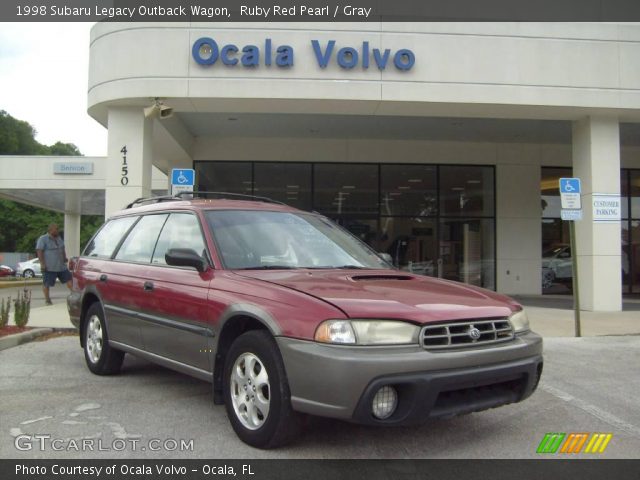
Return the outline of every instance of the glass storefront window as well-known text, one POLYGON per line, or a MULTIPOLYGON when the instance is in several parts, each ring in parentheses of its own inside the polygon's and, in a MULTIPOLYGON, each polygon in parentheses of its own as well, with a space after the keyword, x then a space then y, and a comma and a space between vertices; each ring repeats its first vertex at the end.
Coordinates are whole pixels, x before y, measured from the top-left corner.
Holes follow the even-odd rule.
MULTIPOLYGON (((621 243, 622 289, 623 293, 640 292, 640 170, 621 169, 620 177, 621 209, 621 243)), ((572 177, 572 170, 567 168, 555 168, 543 167, 541 172, 542 230, 542 251, 545 252, 552 248, 569 244, 569 224, 560 220, 560 200, 558 188, 558 179, 562 177, 572 177)), ((570 269, 560 270, 553 265, 555 276, 555 283, 549 287, 548 293, 568 292, 567 288, 561 289, 556 288, 558 284, 563 281, 566 287, 570 285, 572 274, 570 269)))
POLYGON ((424 275, 437 276, 437 254, 438 250, 437 225, 437 220, 428 218, 382 217, 380 221, 380 234, 379 251, 387 253, 391 256, 394 265, 400 269, 424 275))
POLYGON ((436 166, 414 165, 381 165, 381 188, 380 211, 381 215, 390 215, 433 216, 437 215, 437 170, 436 166))
POLYGON ((561 204, 559 190, 559 178, 572 177, 572 169, 568 168, 542 168, 541 173, 541 205, 543 218, 560 218, 561 204))
POLYGON ((635 293, 640 292, 640 220, 634 220, 630 222, 631 229, 630 230, 630 238, 628 246, 628 251, 626 261, 623 255, 622 264, 624 273, 625 262, 629 264, 629 273, 630 277, 629 281, 631 285, 631 291, 635 293))
POLYGON ((440 223, 439 262, 438 268, 440 271, 438 276, 490 289, 495 289, 494 248, 495 243, 494 234, 494 219, 442 219, 440 223))
POLYGON ((378 215, 378 166, 369 164, 330 164, 316 163, 314 167, 314 208, 326 215, 365 214, 378 215))
POLYGON ((494 216, 494 167, 462 166, 440 166, 440 214, 444 216, 494 216))
POLYGON ((625 219, 629 218, 629 171, 622 169, 620 179, 621 205, 621 218, 625 219))
POLYGON ((472 166, 401 164, 296 163, 274 162, 195 162, 198 189, 250 194, 272 198, 304 210, 315 210, 332 219, 376 250, 390 254, 395 265, 400 269, 418 274, 440 277, 495 289, 495 215, 494 166, 472 166))
POLYGON ((311 164, 295 163, 254 163, 254 195, 263 196, 280 201, 297 208, 307 211, 312 209, 311 194, 311 164))
POLYGON ((213 191, 253 195, 252 166, 250 162, 197 162, 195 165, 196 175, 196 179, 199 191, 213 191))
POLYGON ((633 242, 630 233, 628 221, 622 221, 621 235, 622 253, 621 257, 622 279, 622 293, 628 293, 631 291, 632 283, 632 274, 631 270, 632 264, 632 260, 633 242))
POLYGON ((550 218, 542 218, 542 250, 543 252, 560 245, 566 245, 570 243, 568 222, 564 222, 559 218, 554 219, 550 218))
POLYGON ((630 176, 630 185, 631 205, 631 218, 640 219, 640 170, 629 170, 630 176))

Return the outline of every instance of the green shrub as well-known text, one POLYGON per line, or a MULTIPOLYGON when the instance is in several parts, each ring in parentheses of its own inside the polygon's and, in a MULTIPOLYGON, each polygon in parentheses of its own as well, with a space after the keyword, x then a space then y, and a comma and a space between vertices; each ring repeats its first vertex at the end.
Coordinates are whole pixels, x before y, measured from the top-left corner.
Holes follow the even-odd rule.
POLYGON ((4 327, 8 324, 11 306, 11 297, 9 297, 5 304, 5 299, 2 299, 0 305, 0 328, 4 327))
POLYGON ((19 327, 23 327, 27 325, 29 319, 30 311, 31 294, 30 290, 24 289, 23 294, 19 293, 17 298, 14 302, 14 323, 19 327))

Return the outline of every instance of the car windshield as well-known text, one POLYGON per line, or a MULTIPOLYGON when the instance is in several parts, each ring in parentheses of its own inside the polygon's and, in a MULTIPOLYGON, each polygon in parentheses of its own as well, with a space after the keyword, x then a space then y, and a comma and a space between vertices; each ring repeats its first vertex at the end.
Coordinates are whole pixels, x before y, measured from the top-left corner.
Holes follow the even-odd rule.
POLYGON ((371 249, 355 237, 324 217, 312 214, 284 212, 232 210, 212 210, 205 213, 224 266, 229 269, 291 269, 302 268, 325 269, 387 269, 391 267, 371 249))

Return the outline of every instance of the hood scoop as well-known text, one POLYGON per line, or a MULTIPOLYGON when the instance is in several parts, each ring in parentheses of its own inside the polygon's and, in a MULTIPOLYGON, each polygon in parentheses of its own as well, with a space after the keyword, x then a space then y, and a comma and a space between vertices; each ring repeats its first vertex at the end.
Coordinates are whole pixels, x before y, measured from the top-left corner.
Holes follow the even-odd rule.
POLYGON ((354 281, 377 281, 400 280, 400 281, 407 280, 413 280, 413 277, 407 275, 393 274, 373 274, 369 275, 363 274, 365 275, 355 275, 350 278, 354 281))

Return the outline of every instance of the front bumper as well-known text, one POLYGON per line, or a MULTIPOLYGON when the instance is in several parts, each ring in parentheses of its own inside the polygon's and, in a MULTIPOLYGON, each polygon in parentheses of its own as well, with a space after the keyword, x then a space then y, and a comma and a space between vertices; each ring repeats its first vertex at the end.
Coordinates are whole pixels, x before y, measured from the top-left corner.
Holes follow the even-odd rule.
POLYGON ((362 347, 327 345, 283 337, 277 339, 284 362, 291 391, 291 399, 294 410, 310 414, 341 419, 366 424, 403 425, 420 423, 431 417, 446 417, 494 407, 523 400, 535 390, 542 370, 542 338, 534 333, 519 335, 511 342, 470 349, 430 352, 418 346, 376 347, 362 347), (393 385, 399 396, 397 411, 387 420, 377 420, 371 413, 371 399, 382 385, 393 385))

